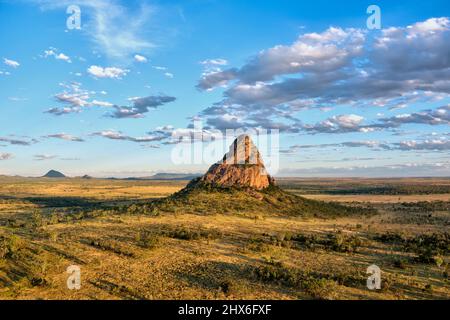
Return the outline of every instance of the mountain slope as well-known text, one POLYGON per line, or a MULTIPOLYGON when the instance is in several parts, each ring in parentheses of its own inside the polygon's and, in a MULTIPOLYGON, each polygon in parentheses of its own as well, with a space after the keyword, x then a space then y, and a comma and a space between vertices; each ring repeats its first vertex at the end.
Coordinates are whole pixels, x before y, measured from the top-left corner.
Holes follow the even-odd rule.
POLYGON ((186 213, 206 215, 223 214, 228 214, 248 216, 294 216, 311 217, 330 218, 353 215, 368 214, 373 214, 374 210, 365 208, 344 206, 339 204, 307 199, 287 192, 276 186, 271 186, 263 190, 258 190, 247 188, 241 188, 231 187, 229 188, 217 187, 200 183, 200 179, 195 179, 187 187, 167 198, 158 200, 150 204, 152 213, 186 213))
POLYGON ((205 175, 191 181, 185 188, 169 197, 152 202, 149 206, 150 212, 155 214, 167 212, 174 213, 187 213, 207 215, 222 214, 230 214, 256 217, 260 215, 318 217, 327 218, 359 214, 374 213, 371 209, 344 206, 336 203, 330 203, 307 199, 287 192, 276 186, 274 180, 266 171, 258 150, 247 136, 241 136, 236 139, 230 148, 230 152, 225 155, 221 161, 212 165, 205 175))
POLYGON ((66 176, 60 172, 55 170, 50 170, 50 171, 46 173, 43 177, 48 178, 65 178, 66 176))

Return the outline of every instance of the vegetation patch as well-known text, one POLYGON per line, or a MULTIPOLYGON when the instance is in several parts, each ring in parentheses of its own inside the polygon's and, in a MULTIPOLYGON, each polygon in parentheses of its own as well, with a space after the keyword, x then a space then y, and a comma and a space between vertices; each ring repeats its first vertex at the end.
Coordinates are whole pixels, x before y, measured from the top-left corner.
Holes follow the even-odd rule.
POLYGON ((331 274, 304 271, 286 266, 282 263, 274 260, 269 260, 264 264, 254 268, 253 272, 257 279, 266 282, 281 284, 290 287, 302 289, 314 299, 333 299, 336 293, 337 285, 356 286, 363 284, 365 278, 361 275, 344 275, 335 273, 331 274))
MULTIPOLYGON (((356 235, 347 235, 340 231, 332 233, 328 233, 323 235, 313 234, 308 235, 306 234, 295 234, 287 233, 275 235, 266 235, 267 239, 265 243, 289 248, 295 248, 320 249, 338 252, 351 253, 357 252, 359 248, 363 245, 363 239, 356 235)), ((257 244, 263 240, 253 240, 252 241, 257 244)))
POLYGON ((11 234, 4 234, 0 236, 0 283, 4 286, 14 286, 16 290, 25 287, 46 286, 51 282, 48 277, 48 273, 50 266, 57 263, 49 253, 34 245, 25 239, 17 235, 11 234))
POLYGON ((407 237, 401 234, 389 232, 384 234, 376 235, 374 239, 387 244, 396 244, 400 246, 403 251, 415 253, 416 255, 414 262, 430 264, 431 263, 436 264, 439 266, 446 264, 442 257, 450 254, 450 233, 447 232, 443 233, 423 234, 412 237, 407 237))
POLYGON ((137 245, 143 248, 148 249, 153 249, 157 247, 160 243, 160 237, 156 234, 152 232, 144 231, 140 231, 136 233, 135 237, 135 241, 137 245))
POLYGON ((217 229, 209 229, 197 227, 178 226, 174 228, 169 228, 161 231, 161 235, 176 239, 185 240, 203 240, 201 239, 209 240, 213 240, 218 239, 223 237, 223 233, 217 229))
POLYGON ((136 257, 136 254, 130 247, 123 244, 117 241, 115 241, 107 239, 90 239, 85 241, 87 244, 91 246, 101 250, 108 251, 124 256, 129 257, 136 257))

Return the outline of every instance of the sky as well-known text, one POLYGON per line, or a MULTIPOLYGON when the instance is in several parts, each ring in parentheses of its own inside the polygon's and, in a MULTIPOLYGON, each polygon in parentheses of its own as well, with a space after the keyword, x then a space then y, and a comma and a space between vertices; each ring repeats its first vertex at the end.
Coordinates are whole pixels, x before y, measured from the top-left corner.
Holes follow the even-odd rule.
POLYGON ((52 168, 70 176, 122 177, 147 176, 160 172, 201 173, 223 156, 234 136, 244 132, 251 134, 266 160, 270 172, 277 176, 320 177, 373 177, 450 176, 450 4, 447 0, 413 1, 286 1, 198 0, 148 1, 82 0, 78 1, 28 0, 10 1, 0 0, 0 160, 0 175, 41 176, 52 168), (380 9, 379 19, 366 11, 371 4, 380 9))

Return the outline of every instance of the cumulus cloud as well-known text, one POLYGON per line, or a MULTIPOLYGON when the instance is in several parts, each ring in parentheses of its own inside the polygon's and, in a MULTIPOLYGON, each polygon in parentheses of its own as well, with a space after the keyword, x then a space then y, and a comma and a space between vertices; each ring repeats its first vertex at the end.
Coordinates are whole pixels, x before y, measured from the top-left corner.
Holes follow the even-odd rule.
POLYGON ((57 102, 66 105, 62 107, 54 107, 47 110, 44 112, 59 116, 61 115, 81 112, 81 109, 90 105, 89 98, 90 100, 90 92, 87 90, 81 88, 81 84, 77 82, 72 82, 68 84, 64 83, 59 84, 64 88, 64 91, 60 93, 55 94, 54 97, 57 102))
POLYGON ((134 57, 134 59, 135 61, 140 63, 144 63, 148 62, 148 59, 144 56, 137 54, 134 57))
POLYGON ((105 78, 116 79, 120 79, 124 76, 129 72, 129 70, 116 67, 106 67, 104 68, 99 66, 93 65, 86 69, 88 73, 97 78, 105 78))
MULTIPOLYGON (((81 83, 75 82, 68 83, 60 83, 60 86, 64 88, 63 92, 58 93, 54 95, 54 99, 59 103, 65 105, 61 107, 52 107, 45 111, 45 113, 54 114, 52 115, 59 116, 74 113, 80 113, 84 108, 93 106, 102 107, 112 107, 113 104, 105 101, 93 99, 92 100, 92 96, 98 94, 94 91, 90 91, 82 88, 81 83)), ((100 94, 104 95, 104 92, 100 92, 100 94)))
POLYGON ((58 60, 61 60, 70 63, 72 63, 70 57, 65 54, 61 52, 58 53, 58 49, 51 47, 50 48, 44 51, 44 53, 43 57, 46 58, 51 56, 58 60))
POLYGON ((90 103, 94 106, 105 107, 111 107, 115 105, 109 102, 96 100, 94 100, 90 103))
POLYGON ((20 63, 16 61, 10 59, 4 58, 3 60, 5 65, 9 66, 13 68, 16 68, 20 66, 20 63))
POLYGON ((322 133, 337 133, 360 132, 370 132, 385 129, 394 129, 406 124, 424 124, 433 126, 436 125, 450 125, 450 106, 443 106, 435 109, 429 109, 414 113, 401 114, 390 117, 381 118, 377 121, 370 124, 363 124, 364 117, 356 115, 346 115, 334 116, 316 124, 312 125, 305 124, 301 125, 302 129, 313 134, 322 133))
POLYGON ((349 64, 352 58, 358 55, 362 52, 365 37, 362 31, 355 29, 330 28, 321 34, 313 33, 300 36, 292 45, 288 46, 281 45, 262 51, 245 65, 238 69, 231 69, 218 73, 204 76, 198 87, 204 89, 209 89, 221 83, 235 79, 248 84, 253 84, 257 82, 274 80, 276 76, 306 72, 331 72, 349 64))
POLYGON ((119 106, 115 105, 114 108, 116 109, 114 113, 110 114, 111 117, 116 118, 141 118, 145 116, 143 115, 151 110, 149 109, 155 109, 165 104, 172 102, 177 99, 174 97, 163 95, 159 95, 157 96, 140 97, 132 98, 131 100, 133 104, 132 106, 119 106))
MULTIPOLYGON (((450 98, 450 19, 445 18, 433 18, 407 26, 384 29, 377 35, 368 38, 365 30, 332 27, 321 33, 309 33, 301 35, 290 45, 280 45, 263 50, 251 58, 242 67, 232 67, 203 73, 197 85, 200 90, 210 90, 220 86, 228 86, 223 95, 223 99, 215 104, 212 108, 221 109, 230 116, 241 117, 243 122, 253 119, 280 119, 285 122, 299 124, 295 114, 300 110, 306 108, 336 108, 340 106, 375 107, 395 109, 404 108, 413 103, 423 103, 450 98)), ((399 119, 382 120, 374 126, 363 127, 352 123, 348 126, 339 119, 333 118, 318 124, 311 132, 324 131, 337 132, 350 131, 379 130, 401 124, 399 119)), ((438 124, 435 120, 443 115, 432 115, 434 122, 424 120, 420 123, 438 124)), ((207 108, 202 114, 214 118, 218 116, 207 114, 213 109, 207 108)), ((421 121, 406 118, 406 121, 421 121)), ((439 112, 448 112, 441 108, 439 112)))
POLYGON ((39 142, 35 139, 28 139, 18 138, 14 136, 5 137, 1 137, 0 135, 0 142, 3 142, 8 143, 12 145, 29 146, 33 144, 39 142))
POLYGON ((363 147, 381 149, 390 150, 391 148, 388 143, 384 142, 369 140, 365 140, 367 141, 355 141, 345 142, 341 143, 342 146, 349 147, 354 147, 358 148, 359 147, 363 147))
POLYGON ((38 154, 33 156, 34 160, 38 161, 42 161, 55 159, 59 156, 56 155, 42 154, 38 154))
POLYGON ((49 108, 48 110, 44 111, 44 113, 48 113, 56 116, 60 116, 74 113, 78 113, 81 112, 80 108, 74 107, 55 107, 53 108, 49 108))
POLYGON ((223 66, 228 65, 228 61, 224 59, 220 58, 216 58, 218 59, 209 59, 201 61, 200 64, 205 65, 212 65, 223 66))
POLYGON ((384 118, 380 119, 384 126, 389 127, 395 127, 399 126, 403 124, 416 124, 439 125, 450 125, 450 105, 446 105, 448 106, 443 106, 436 109, 430 109, 424 110, 420 112, 414 113, 409 113, 397 115, 392 117, 384 118))
POLYGON ((303 129, 309 132, 316 133, 337 133, 360 132, 364 132, 371 131, 371 128, 365 126, 361 126, 364 119, 363 117, 358 115, 351 114, 349 115, 344 115, 334 116, 314 125, 303 125, 303 129))
POLYGON ((0 160, 9 160, 13 158, 13 154, 9 153, 0 153, 0 160))
POLYGON ((81 89, 81 84, 79 83, 73 82, 68 85, 64 84, 60 84, 64 87, 69 90, 63 90, 65 92, 59 93, 54 96, 57 101, 63 103, 68 104, 75 107, 84 107, 89 105, 88 99, 90 98, 90 94, 88 90, 81 89))
POLYGON ((450 141, 447 137, 443 136, 442 137, 433 139, 426 139, 418 141, 416 140, 408 140, 397 142, 390 142, 370 140, 356 141, 350 141, 337 143, 323 144, 317 144, 293 145, 286 149, 280 150, 280 153, 288 155, 293 155, 304 149, 313 149, 336 148, 366 148, 378 151, 380 150, 391 151, 426 151, 445 152, 450 150, 450 141))
POLYGON ((400 150, 413 151, 419 150, 440 151, 450 151, 450 140, 446 139, 434 139, 430 140, 418 141, 413 140, 409 141, 403 141, 394 145, 400 150))
POLYGON ((52 134, 44 136, 44 138, 51 138, 60 139, 68 141, 79 142, 84 142, 84 140, 82 138, 74 136, 69 134, 62 133, 58 133, 56 134, 52 134))
POLYGON ((447 160, 443 162, 435 163, 396 163, 383 166, 371 166, 367 165, 342 167, 319 167, 297 168, 287 168, 280 170, 279 175, 293 177, 293 176, 304 177, 409 177, 416 176, 420 177, 427 176, 434 176, 438 177, 447 176, 450 174, 450 164, 447 160))
POLYGON ((119 131, 111 130, 107 130, 103 131, 97 132, 90 134, 93 136, 98 136, 113 140, 121 140, 142 143, 160 141, 166 138, 166 136, 164 135, 150 135, 139 137, 134 137, 126 135, 119 131))
POLYGON ((197 88, 204 90, 211 90, 216 87, 223 86, 227 85, 229 81, 236 79, 238 73, 237 69, 228 69, 230 70, 222 71, 223 70, 208 72, 204 73, 197 86, 197 88))

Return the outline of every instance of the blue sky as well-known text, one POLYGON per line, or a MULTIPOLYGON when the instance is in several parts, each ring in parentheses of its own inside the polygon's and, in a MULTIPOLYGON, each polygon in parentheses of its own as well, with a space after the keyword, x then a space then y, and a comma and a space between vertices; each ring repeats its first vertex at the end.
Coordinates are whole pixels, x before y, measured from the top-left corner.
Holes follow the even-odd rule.
MULTIPOLYGON (((281 176, 450 176, 450 19, 450 6, 447 1, 414 2, 406 1, 244 1, 240 0, 150 1, 49 1, 0 1, 0 162, 0 174, 38 176, 53 168, 71 176, 89 174, 95 176, 144 176, 159 172, 203 172, 213 160, 179 164, 173 160, 173 149, 180 147, 172 137, 192 133, 193 118, 202 123, 205 142, 197 142, 206 149, 209 138, 229 129, 279 129, 279 166, 273 172, 281 176), (373 3, 381 8, 381 30, 368 30, 366 9, 373 3), (66 22, 70 15, 65 12, 71 4, 80 7, 81 29, 67 29, 66 22)), ((225 152, 229 140, 215 139, 225 152)))

